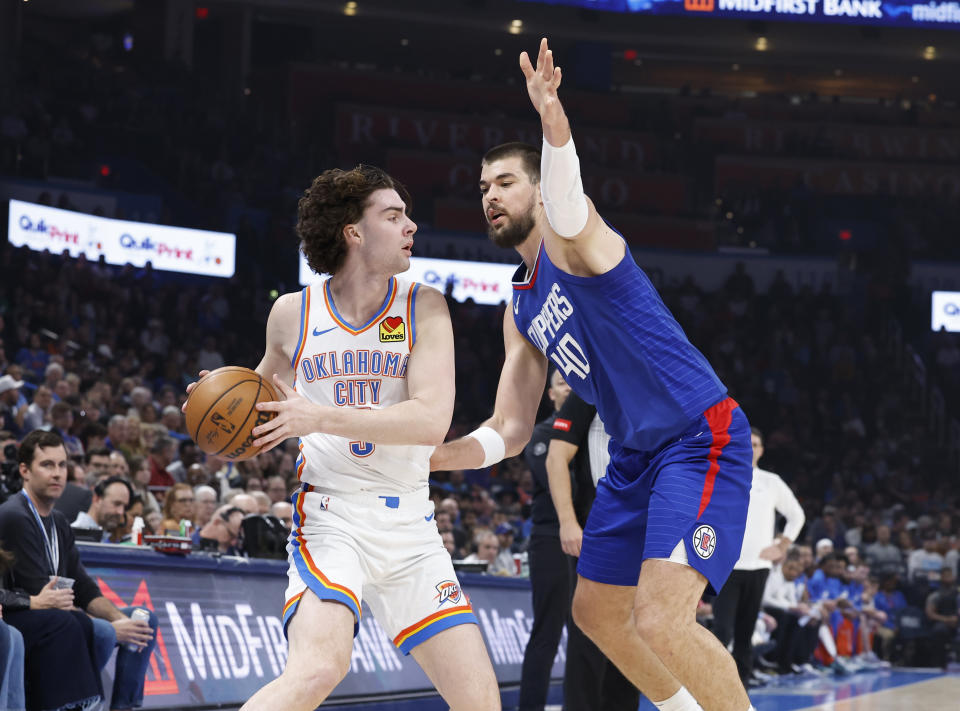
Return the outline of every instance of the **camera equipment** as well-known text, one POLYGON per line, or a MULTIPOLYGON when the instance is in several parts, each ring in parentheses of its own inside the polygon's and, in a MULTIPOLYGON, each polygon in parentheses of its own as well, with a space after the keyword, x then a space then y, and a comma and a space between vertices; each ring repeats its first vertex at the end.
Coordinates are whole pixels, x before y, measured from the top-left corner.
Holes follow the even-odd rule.
POLYGON ((266 558, 283 559, 287 557, 286 545, 291 531, 278 518, 270 514, 249 515, 244 518, 241 527, 241 547, 244 553, 252 558, 266 558))
POLYGON ((19 466, 17 460, 18 449, 16 445, 11 443, 6 445, 3 449, 3 460, 0 464, 0 503, 7 500, 10 496, 20 491, 22 487, 22 480, 19 471, 19 466))

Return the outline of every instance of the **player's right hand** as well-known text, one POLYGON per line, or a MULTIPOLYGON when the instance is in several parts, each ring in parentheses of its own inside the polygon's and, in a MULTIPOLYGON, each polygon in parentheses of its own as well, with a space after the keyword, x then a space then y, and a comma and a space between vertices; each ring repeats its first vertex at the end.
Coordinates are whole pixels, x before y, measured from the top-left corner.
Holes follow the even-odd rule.
MULTIPOLYGON (((188 397, 197 384, 197 382, 190 382, 186 387, 186 392, 188 397)), ((201 379, 211 371, 207 370, 201 370, 198 375, 198 379, 201 379)), ((185 401, 180 410, 185 413, 186 411, 186 403, 185 401)))
POLYGON ((547 39, 543 37, 540 44, 536 66, 534 67, 527 52, 522 52, 519 59, 520 66, 526 80, 526 84, 529 96, 534 107, 543 119, 547 119, 549 114, 557 112, 563 113, 557 92, 562 78, 561 68, 554 66, 552 50, 549 49, 547 39))
POLYGON ((61 609, 68 610, 73 608, 74 604, 74 592, 72 588, 58 589, 54 588, 58 579, 54 578, 44 586, 38 594, 30 597, 30 609, 61 609))
POLYGON ((583 531, 579 524, 574 521, 560 524, 559 534, 562 548, 565 553, 574 557, 579 557, 581 551, 583 531))

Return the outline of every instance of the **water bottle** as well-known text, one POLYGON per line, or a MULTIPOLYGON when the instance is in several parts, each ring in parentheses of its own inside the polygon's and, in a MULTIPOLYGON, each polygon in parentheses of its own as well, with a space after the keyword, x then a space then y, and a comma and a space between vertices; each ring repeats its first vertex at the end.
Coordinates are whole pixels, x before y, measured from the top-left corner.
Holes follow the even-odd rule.
MULTIPOLYGON (((147 622, 149 621, 150 613, 149 611, 143 608, 135 608, 130 615, 130 619, 147 622)), ((136 643, 130 643, 125 646, 130 652, 137 652, 141 649, 136 643)))
POLYGON ((143 531, 145 527, 145 523, 142 517, 138 516, 134 519, 131 530, 131 542, 135 545, 139 546, 143 545, 143 531))

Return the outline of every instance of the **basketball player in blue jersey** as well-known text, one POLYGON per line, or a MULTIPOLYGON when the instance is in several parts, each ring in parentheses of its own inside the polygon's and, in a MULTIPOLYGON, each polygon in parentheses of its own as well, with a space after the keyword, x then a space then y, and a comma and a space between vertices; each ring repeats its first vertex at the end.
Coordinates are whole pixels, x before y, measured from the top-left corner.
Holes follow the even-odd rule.
POLYGON ((294 498, 293 530, 288 547, 290 565, 284 619, 290 650, 283 674, 256 693, 242 708, 250 710, 313 711, 350 670, 352 647, 364 600, 400 651, 412 655, 454 711, 500 711, 499 688, 471 607, 460 586, 433 518, 433 505, 428 496, 429 455, 449 429, 454 403, 454 345, 449 313, 441 293, 395 276, 408 269, 416 226, 410 218, 407 192, 380 169, 362 166, 350 171, 330 170, 317 177, 300 202, 297 229, 305 256, 314 271, 333 275, 301 292, 281 295, 270 312, 266 332, 266 352, 256 371, 274 381, 284 400, 257 405, 262 412, 277 412, 276 418, 253 429, 254 444, 268 450, 290 437, 301 438, 298 474, 303 486, 294 498))
POLYGON ((477 468, 519 453, 530 436, 550 360, 577 394, 595 406, 611 437, 609 465, 583 532, 573 613, 577 624, 658 708, 673 711, 747 711, 752 708, 730 655, 710 632, 696 623, 695 610, 707 583, 719 591, 740 554, 752 476, 750 429, 746 418, 701 353, 692 346, 627 248, 622 237, 603 221, 584 193, 570 127, 557 93, 562 77, 544 38, 534 68, 526 52, 519 57, 529 96, 542 121, 543 152, 524 144, 506 144, 488 151, 481 166, 480 192, 491 238, 500 246, 515 247, 524 260, 514 279, 512 299, 504 320, 505 359, 492 416, 476 432, 437 448, 430 462, 433 469, 477 468))

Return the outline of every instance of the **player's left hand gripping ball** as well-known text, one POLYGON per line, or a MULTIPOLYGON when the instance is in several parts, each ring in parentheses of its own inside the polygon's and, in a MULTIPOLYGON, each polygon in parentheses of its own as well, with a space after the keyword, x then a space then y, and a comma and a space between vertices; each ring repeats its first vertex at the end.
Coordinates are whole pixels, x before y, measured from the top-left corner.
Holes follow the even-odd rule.
POLYGON ((260 411, 272 411, 277 414, 272 420, 253 429, 252 433, 257 438, 252 445, 263 448, 264 453, 288 438, 304 436, 316 430, 317 407, 281 380, 275 373, 273 379, 276 389, 284 395, 285 400, 259 403, 256 408, 260 411))

